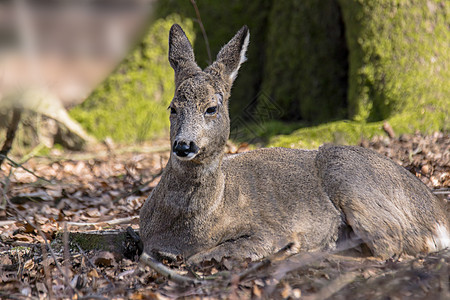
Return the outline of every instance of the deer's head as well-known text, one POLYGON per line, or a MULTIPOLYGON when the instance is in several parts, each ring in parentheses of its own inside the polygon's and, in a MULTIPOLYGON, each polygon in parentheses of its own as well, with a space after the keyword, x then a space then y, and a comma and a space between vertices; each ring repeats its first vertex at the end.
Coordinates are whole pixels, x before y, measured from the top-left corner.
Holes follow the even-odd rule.
POLYGON ((220 51, 215 62, 203 70, 196 64, 192 46, 181 27, 176 24, 171 27, 169 38, 169 61, 175 72, 175 81, 176 89, 174 97, 169 107, 170 111, 170 136, 172 147, 171 159, 175 160, 180 163, 187 161, 191 161, 195 163, 204 163, 222 154, 224 147, 229 136, 230 124, 228 109, 228 102, 232 84, 236 77, 240 65, 246 60, 245 55, 249 40, 249 32, 246 26, 242 27, 237 33, 220 51))

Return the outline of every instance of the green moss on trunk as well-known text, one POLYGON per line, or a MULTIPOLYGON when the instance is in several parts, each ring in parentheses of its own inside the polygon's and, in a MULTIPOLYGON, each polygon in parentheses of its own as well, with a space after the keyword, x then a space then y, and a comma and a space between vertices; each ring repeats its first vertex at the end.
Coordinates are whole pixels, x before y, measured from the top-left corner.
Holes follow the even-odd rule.
MULTIPOLYGON (((317 148, 324 143, 332 143, 348 145, 358 144, 362 138, 370 139, 376 135, 384 135, 383 126, 384 121, 373 122, 341 121, 337 121, 312 127, 300 128, 287 135, 280 135, 271 137, 268 142, 268 146, 274 147, 303 148, 312 149, 317 148)), ((441 111, 429 112, 425 110, 420 110, 413 112, 405 112, 397 114, 387 120, 397 135, 417 131, 425 133, 431 133, 437 131, 450 131, 450 118, 449 114, 442 110, 441 111)))
POLYGON ((273 137, 268 144, 274 146, 314 148, 325 142, 333 142, 347 144, 357 144, 362 136, 369 138, 377 134, 383 134, 381 120, 387 120, 397 134, 419 131, 427 133, 440 130, 450 131, 450 5, 449 1, 397 0, 339 0, 345 24, 350 66, 349 73, 348 112, 354 121, 340 121, 309 128, 301 128, 288 135, 273 137))
POLYGON ((450 102, 450 3, 446 1, 400 0, 340 0, 346 28, 347 41, 349 46, 350 58, 349 91, 349 114, 356 120, 366 120, 373 121, 385 119, 400 112, 440 109, 448 109, 450 102))

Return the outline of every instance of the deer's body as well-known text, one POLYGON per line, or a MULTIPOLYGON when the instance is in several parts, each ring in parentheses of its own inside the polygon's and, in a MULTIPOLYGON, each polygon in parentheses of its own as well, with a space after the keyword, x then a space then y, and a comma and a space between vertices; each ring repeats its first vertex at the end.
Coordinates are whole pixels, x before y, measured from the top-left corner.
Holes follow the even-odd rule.
MULTIPOLYGON (((236 155, 225 156, 220 169, 208 176, 199 176, 203 182, 196 182, 195 178, 191 181, 182 180, 185 176, 177 178, 169 164, 161 180, 162 184, 157 187, 152 196, 163 201, 154 202, 154 207, 148 210, 154 219, 157 214, 162 222, 160 228, 150 226, 144 227, 143 235, 150 237, 149 244, 160 245, 157 251, 189 257, 207 248, 213 248, 221 243, 223 249, 215 255, 233 256, 234 253, 255 259, 268 254, 283 246, 297 236, 306 242, 301 245, 304 250, 321 249, 335 246, 338 228, 341 222, 339 214, 318 183, 314 165, 314 161, 317 151, 279 149, 262 149, 236 155), (242 249, 237 248, 241 242, 245 242, 247 246, 242 249), (299 185, 300 180, 307 184, 307 189, 299 185), (171 187, 176 182, 184 184, 171 187), (264 159, 266 163, 261 165, 260 159, 264 159)), ((140 216, 148 220, 150 216, 140 216)))
POLYGON ((191 46, 180 27, 175 25, 171 28, 169 59, 175 71, 176 93, 171 105, 171 141, 174 149, 160 181, 142 208, 140 216, 140 232, 144 245, 144 251, 170 257, 181 255, 193 262, 214 258, 218 260, 225 256, 258 259, 275 251, 290 242, 296 242, 298 251, 333 249, 352 232, 369 246, 374 255, 385 258, 400 253, 414 254, 435 251, 450 246, 450 226, 444 203, 435 197, 428 188, 410 173, 390 160, 369 150, 358 147, 325 145, 313 151, 281 148, 262 149, 235 155, 224 156, 223 152, 229 133, 228 99, 232 83, 242 62, 248 42, 248 30, 244 28, 221 50, 215 63, 203 71, 195 63, 191 46))

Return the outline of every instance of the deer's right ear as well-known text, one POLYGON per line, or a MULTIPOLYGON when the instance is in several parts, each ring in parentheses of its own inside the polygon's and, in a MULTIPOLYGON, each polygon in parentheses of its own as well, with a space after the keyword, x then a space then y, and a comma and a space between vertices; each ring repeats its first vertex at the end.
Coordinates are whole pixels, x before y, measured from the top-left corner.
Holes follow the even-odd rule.
POLYGON ((169 37, 169 61, 171 66, 175 72, 175 78, 177 86, 182 80, 187 75, 192 72, 196 72, 200 70, 196 63, 192 46, 185 33, 182 29, 178 24, 173 24, 170 30, 169 37))

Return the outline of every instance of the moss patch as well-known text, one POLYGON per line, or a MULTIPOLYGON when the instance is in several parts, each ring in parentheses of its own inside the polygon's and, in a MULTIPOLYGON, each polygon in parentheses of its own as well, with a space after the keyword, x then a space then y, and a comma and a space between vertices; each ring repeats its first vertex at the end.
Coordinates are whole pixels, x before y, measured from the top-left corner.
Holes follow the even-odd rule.
POLYGON ((360 140, 362 136, 372 136, 383 131, 381 130, 382 122, 371 123, 365 124, 352 121, 337 121, 330 123, 324 124, 314 127, 301 128, 288 135, 282 135, 272 138, 269 142, 269 146, 278 147, 313 149, 317 148, 322 144, 328 142, 339 144, 355 144, 360 140))
POLYGON ((385 119, 397 113, 408 111, 413 112, 420 106, 448 107, 450 103, 450 29, 450 3, 446 1, 398 0, 381 0, 377 1, 365 0, 340 0, 346 29, 346 35, 350 53, 349 96, 349 114, 355 120, 364 120, 373 121, 385 119))
POLYGON ((184 19, 177 15, 172 15, 162 19, 156 20, 150 27, 143 41, 125 59, 118 67, 83 103, 70 111, 70 115, 82 124, 86 130, 99 139, 103 139, 108 136, 119 142, 138 142, 150 139, 167 132, 169 124, 168 114, 166 109, 174 95, 174 74, 167 60, 168 46, 167 40, 170 27, 175 23, 180 23, 191 41, 196 40, 193 31, 193 21, 184 19))
MULTIPOLYGON (((385 134, 382 128, 384 121, 372 122, 342 121, 337 121, 313 127, 300 128, 290 134, 274 136, 270 138, 267 144, 272 147, 302 148, 311 149, 318 148, 321 144, 326 143, 347 144, 345 145, 357 144, 364 138, 369 139, 376 135, 381 135, 385 134)), ((397 135, 413 132, 417 130, 424 133, 431 133, 437 131, 449 132, 450 128, 450 116, 447 111, 441 110, 437 107, 423 107, 415 112, 405 112, 397 114, 387 120, 394 130, 397 135)))

